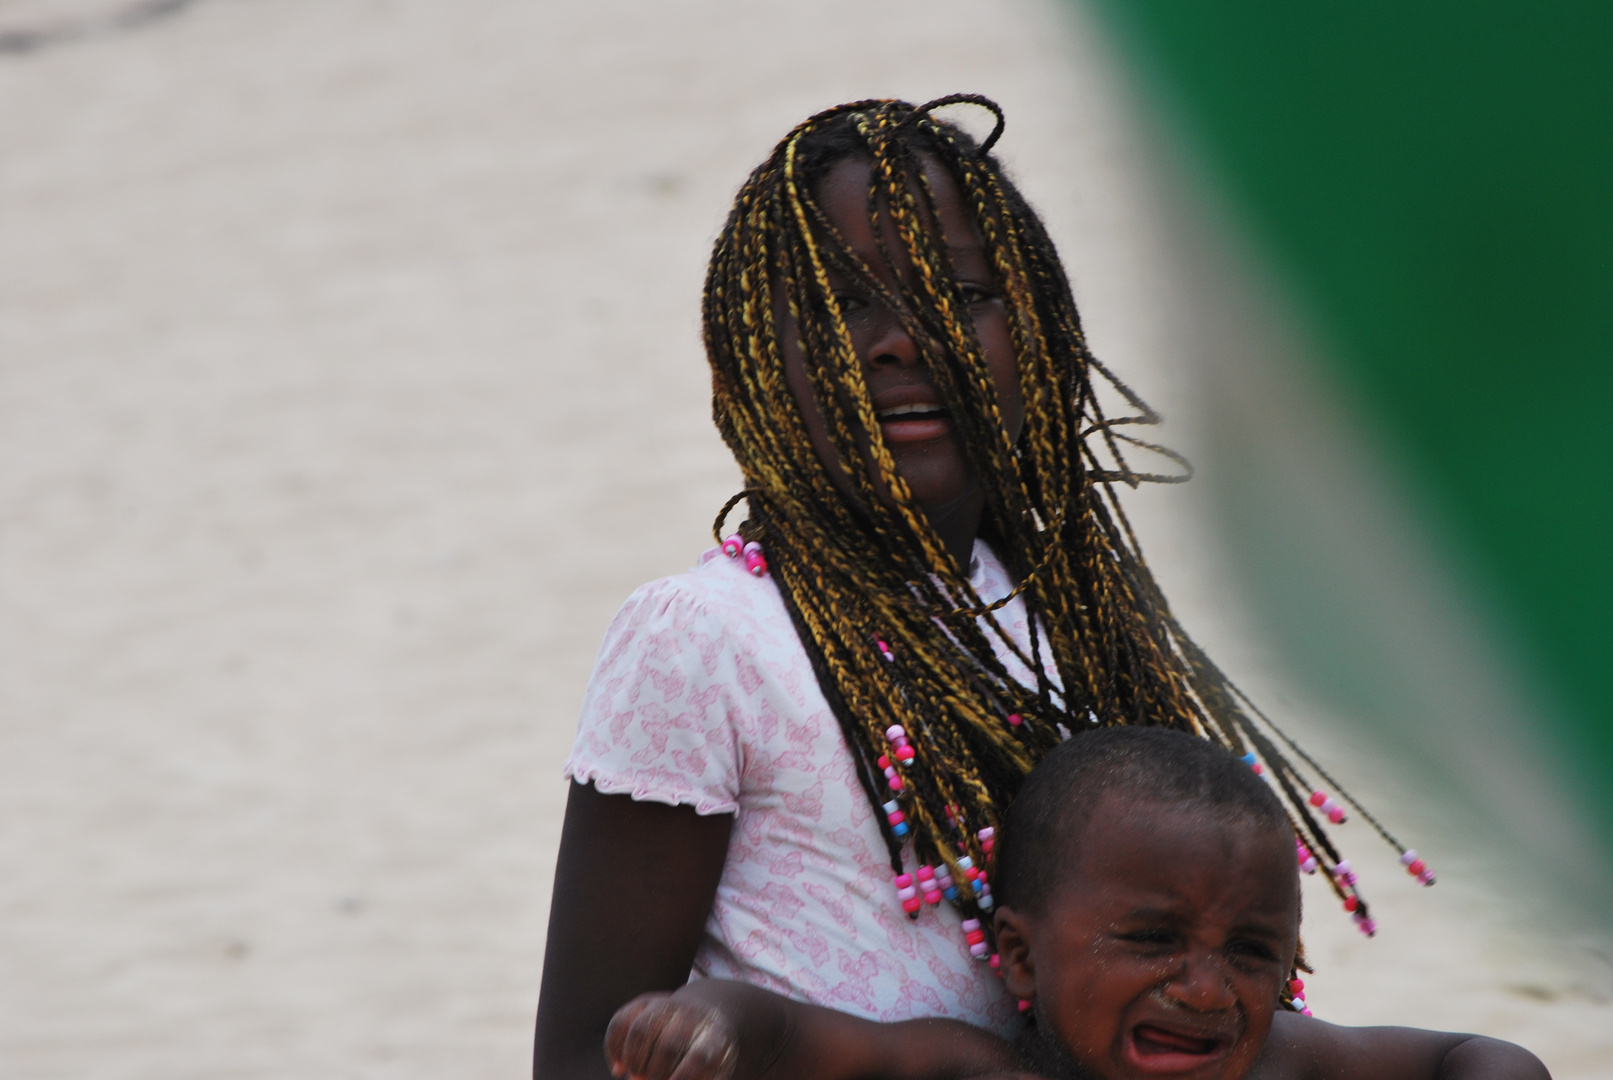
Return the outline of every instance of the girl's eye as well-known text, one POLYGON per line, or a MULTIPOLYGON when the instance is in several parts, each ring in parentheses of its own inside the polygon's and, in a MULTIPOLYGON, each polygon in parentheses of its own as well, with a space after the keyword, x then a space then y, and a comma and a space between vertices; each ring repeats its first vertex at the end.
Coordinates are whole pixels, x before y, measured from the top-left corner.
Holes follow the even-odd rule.
POLYGON ((860 310, 867 306, 863 297, 858 294, 847 292, 835 292, 834 296, 837 304, 843 312, 851 312, 860 310))
POLYGON ((995 292, 982 286, 969 284, 962 284, 960 290, 963 298, 967 304, 974 305, 988 302, 997 298, 995 292))

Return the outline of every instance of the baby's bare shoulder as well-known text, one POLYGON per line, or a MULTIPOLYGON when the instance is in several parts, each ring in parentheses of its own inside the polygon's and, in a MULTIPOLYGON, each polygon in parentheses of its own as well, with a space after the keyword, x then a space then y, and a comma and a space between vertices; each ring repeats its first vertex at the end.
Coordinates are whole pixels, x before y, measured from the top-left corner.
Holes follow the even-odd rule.
POLYGON ((1290 1013, 1276 1015, 1267 1044, 1247 1080, 1460 1080, 1467 1077, 1500 1080, 1549 1080, 1549 1074, 1534 1055, 1512 1044, 1479 1036, 1402 1027, 1346 1027, 1290 1013))

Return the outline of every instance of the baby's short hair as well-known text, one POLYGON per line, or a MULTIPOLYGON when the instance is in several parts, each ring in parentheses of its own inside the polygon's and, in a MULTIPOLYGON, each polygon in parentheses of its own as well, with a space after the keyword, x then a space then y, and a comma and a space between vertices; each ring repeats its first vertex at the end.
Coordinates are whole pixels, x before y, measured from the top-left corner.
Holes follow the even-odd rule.
POLYGON ((1032 913, 1040 911, 1092 812, 1106 794, 1132 801, 1181 805, 1202 810, 1213 817, 1258 828, 1291 829, 1291 823, 1279 798, 1245 763, 1217 744, 1176 730, 1154 727, 1114 727, 1086 731, 1071 737, 1051 751, 1030 773, 1004 818, 996 854, 995 892, 1002 903, 1032 913))

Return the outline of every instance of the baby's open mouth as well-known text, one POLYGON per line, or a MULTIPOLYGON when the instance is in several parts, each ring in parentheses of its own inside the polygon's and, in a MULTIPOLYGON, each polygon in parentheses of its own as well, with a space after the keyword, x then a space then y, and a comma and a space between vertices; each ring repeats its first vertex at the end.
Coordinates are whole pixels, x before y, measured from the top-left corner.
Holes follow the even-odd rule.
POLYGON ((1158 1073, 1187 1072, 1221 1056, 1230 1049, 1233 1039, 1217 1034, 1180 1027, 1145 1023, 1137 1024, 1131 1031, 1127 1049, 1133 1065, 1144 1071, 1158 1073))

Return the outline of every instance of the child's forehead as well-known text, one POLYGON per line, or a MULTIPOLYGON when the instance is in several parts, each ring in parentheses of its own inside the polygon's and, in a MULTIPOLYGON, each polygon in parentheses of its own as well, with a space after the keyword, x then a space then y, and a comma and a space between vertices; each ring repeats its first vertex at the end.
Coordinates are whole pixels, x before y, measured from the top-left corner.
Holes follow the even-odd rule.
POLYGON ((1256 817, 1199 804, 1163 801, 1132 793, 1112 792, 1100 795, 1086 814, 1060 831, 1058 859, 1064 869, 1065 886, 1100 884, 1124 885, 1139 891, 1176 891, 1173 884, 1190 875, 1200 897, 1210 891, 1255 896, 1274 888, 1286 893, 1296 880, 1291 841, 1285 832, 1256 817))

